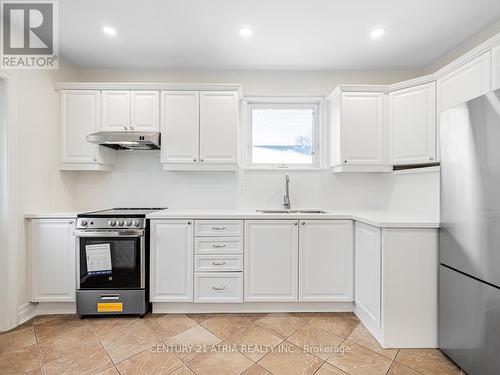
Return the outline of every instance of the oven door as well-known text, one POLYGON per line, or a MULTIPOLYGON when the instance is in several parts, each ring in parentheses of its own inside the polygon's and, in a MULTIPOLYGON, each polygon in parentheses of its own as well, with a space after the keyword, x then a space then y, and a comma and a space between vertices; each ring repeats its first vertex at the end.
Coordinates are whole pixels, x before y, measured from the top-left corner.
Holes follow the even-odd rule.
POLYGON ((113 231, 102 230, 88 231, 77 231, 77 260, 78 268, 77 289, 83 290, 88 289, 137 289, 145 287, 145 251, 144 230, 127 230, 113 231))

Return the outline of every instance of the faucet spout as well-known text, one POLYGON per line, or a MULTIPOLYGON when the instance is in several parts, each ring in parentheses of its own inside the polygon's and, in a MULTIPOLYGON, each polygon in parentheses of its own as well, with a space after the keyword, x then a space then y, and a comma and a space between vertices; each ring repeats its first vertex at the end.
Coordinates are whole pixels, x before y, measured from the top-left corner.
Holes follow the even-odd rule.
POLYGON ((288 172, 285 176, 285 194, 283 200, 283 204, 284 208, 288 210, 291 208, 290 199, 290 194, 289 190, 290 178, 288 172))

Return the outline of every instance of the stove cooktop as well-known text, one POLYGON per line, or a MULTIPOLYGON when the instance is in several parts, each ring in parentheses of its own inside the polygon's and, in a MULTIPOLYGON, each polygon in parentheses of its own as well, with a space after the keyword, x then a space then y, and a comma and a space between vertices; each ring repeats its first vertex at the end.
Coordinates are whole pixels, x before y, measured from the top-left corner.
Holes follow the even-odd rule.
POLYGON ((157 211, 167 209, 165 208, 114 208, 110 209, 89 212, 83 213, 77 215, 78 217, 93 218, 97 218, 101 217, 108 218, 144 218, 148 214, 157 211))

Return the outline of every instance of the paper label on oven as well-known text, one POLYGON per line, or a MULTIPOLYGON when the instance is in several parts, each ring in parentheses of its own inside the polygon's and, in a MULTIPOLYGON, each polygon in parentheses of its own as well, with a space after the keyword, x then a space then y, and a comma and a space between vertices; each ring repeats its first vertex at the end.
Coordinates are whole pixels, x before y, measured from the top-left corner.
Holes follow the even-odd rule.
POLYGON ((104 275, 112 273, 111 259, 110 244, 101 244, 87 245, 85 246, 87 262, 87 271, 89 275, 104 275))

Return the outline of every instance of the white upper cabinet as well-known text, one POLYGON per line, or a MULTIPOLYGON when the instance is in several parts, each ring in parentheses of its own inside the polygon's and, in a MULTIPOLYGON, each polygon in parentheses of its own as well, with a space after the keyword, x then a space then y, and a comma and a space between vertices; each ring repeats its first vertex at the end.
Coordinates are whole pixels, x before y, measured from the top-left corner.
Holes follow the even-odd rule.
POLYGON ((103 90, 102 93, 102 115, 101 130, 108 131, 117 131, 130 130, 130 91, 125 91, 103 90))
POLYGON ((349 302, 353 301, 353 263, 354 259, 353 242, 353 226, 351 220, 306 220, 300 222, 299 239, 299 301, 310 302, 325 302, 334 301, 349 302))
POLYGON ((161 159, 162 163, 173 164, 190 164, 197 163, 199 159, 199 93, 196 91, 163 91, 161 94, 161 130, 162 136, 161 159))
POLYGON ((495 90, 500 88, 500 46, 497 46, 492 49, 492 89, 495 90))
POLYGON ((193 302, 193 228, 192 221, 186 220, 151 220, 150 265, 151 263, 150 280, 150 302, 193 302))
POLYGON ((159 97, 159 91, 131 91, 131 111, 130 130, 145 131, 159 131, 159 120, 160 116, 159 97))
POLYGON ((381 171, 385 169, 385 152, 384 99, 384 94, 380 92, 344 92, 337 90, 332 96, 330 101, 331 111, 331 164, 335 172, 342 171, 381 171))
POLYGON ((238 148, 237 146, 238 132, 238 96, 236 92, 222 92, 200 92, 200 161, 207 163, 223 163, 236 164, 238 148))
POLYGON ((467 101, 482 95, 490 91, 492 87, 491 51, 488 51, 471 61, 461 66, 444 77, 438 80, 438 103, 439 111, 445 110, 456 105, 467 101))
POLYGON ((30 301, 35 302, 75 302, 76 278, 76 263, 75 259, 76 249, 74 231, 75 225, 73 219, 34 219, 31 223, 31 296, 30 301))
POLYGON ((114 159, 114 154, 113 150, 87 142, 86 136, 97 131, 100 126, 100 103, 101 93, 97 90, 62 90, 60 94, 61 104, 61 152, 59 169, 66 170, 110 170, 114 159))
POLYGON ((298 222, 294 220, 247 220, 245 224, 244 269, 244 300, 248 302, 292 302, 298 300, 298 222))
POLYGON ((436 85, 434 81, 430 83, 416 86, 396 91, 389 93, 389 147, 390 163, 394 165, 406 165, 431 163, 436 160, 436 85))

